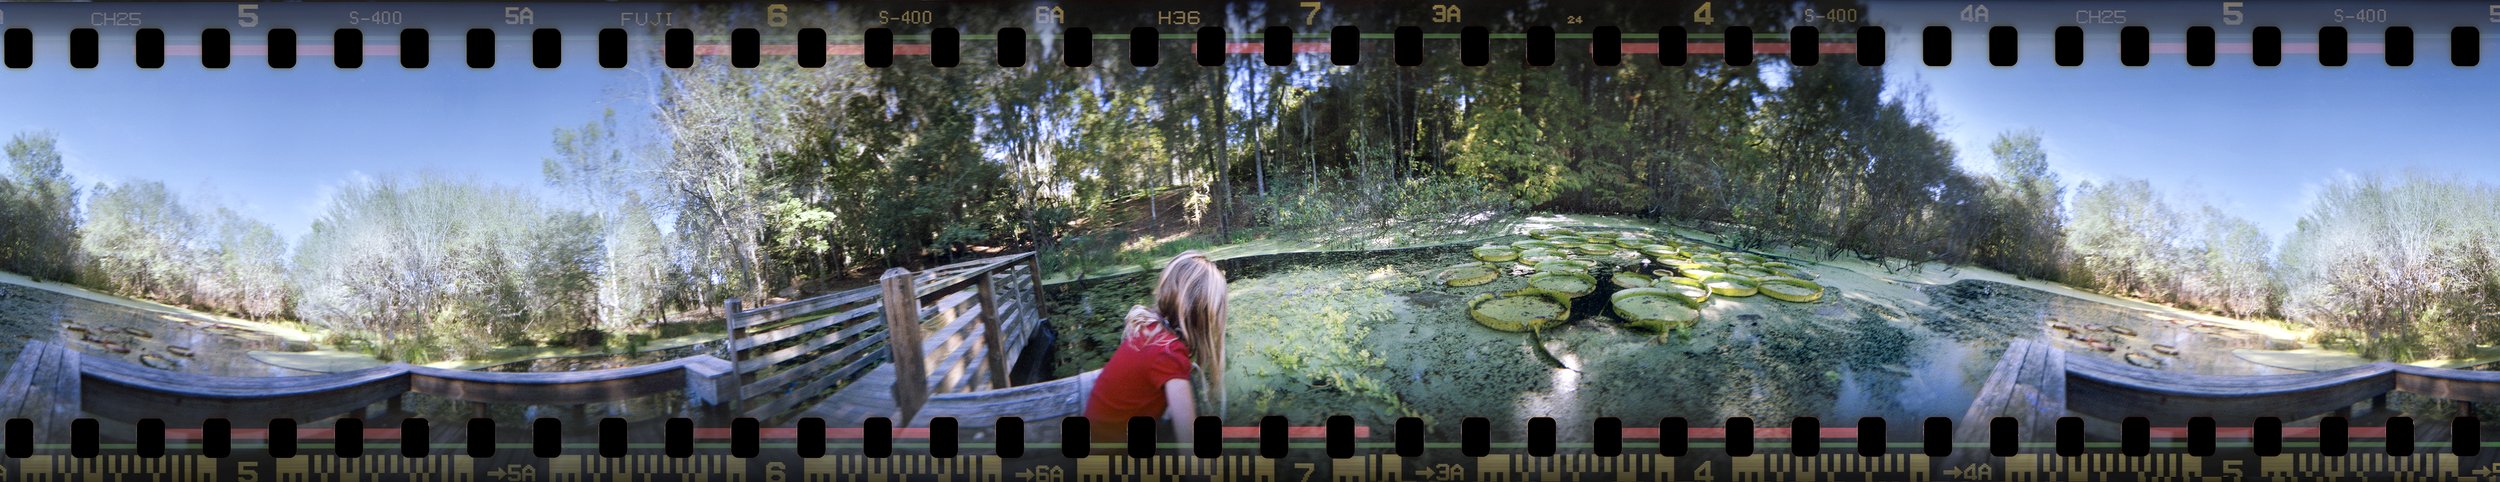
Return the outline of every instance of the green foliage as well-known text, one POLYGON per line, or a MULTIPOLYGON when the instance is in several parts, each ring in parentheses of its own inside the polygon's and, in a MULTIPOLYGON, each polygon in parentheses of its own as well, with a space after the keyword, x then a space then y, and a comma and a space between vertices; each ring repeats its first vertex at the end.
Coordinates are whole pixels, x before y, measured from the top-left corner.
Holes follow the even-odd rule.
POLYGON ((311 323, 333 330, 369 332, 391 344, 448 348, 450 356, 474 355, 496 343, 530 340, 597 326, 598 293, 595 281, 605 259, 598 220, 585 213, 547 208, 519 189, 425 176, 411 181, 384 178, 341 186, 295 254, 296 313, 311 323))
POLYGON ((66 172, 56 136, 47 132, 16 134, 0 152, 6 156, 8 171, 0 179, 0 269, 27 275, 40 279, 69 280, 77 275, 77 230, 79 192, 74 181, 66 172))
POLYGON ((2364 354, 2402 358, 2424 355, 2451 356, 2492 341, 2500 324, 2500 272, 2494 272, 2500 253, 2489 240, 2500 233, 2500 217, 2488 208, 2500 202, 2500 190, 2489 185, 2415 175, 2393 180, 2375 176, 2343 178, 2325 185, 2313 199, 2310 209, 2286 242, 2280 257, 2279 281, 2288 288, 2281 308, 2289 318, 2329 331, 2359 335, 2364 354))

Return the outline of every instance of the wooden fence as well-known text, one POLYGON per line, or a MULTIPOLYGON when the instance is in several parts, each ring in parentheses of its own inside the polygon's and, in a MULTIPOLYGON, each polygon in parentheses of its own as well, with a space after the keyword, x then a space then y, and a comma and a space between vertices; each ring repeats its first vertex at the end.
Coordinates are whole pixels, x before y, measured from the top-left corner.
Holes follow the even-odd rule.
POLYGON ((934 395, 1009 388, 1009 374, 1025 344, 1043 321, 1035 256, 1026 253, 945 265, 917 273, 897 268, 885 272, 878 285, 747 310, 736 300, 728 301, 728 349, 738 382, 732 399, 740 401, 742 414, 765 420, 781 420, 856 384, 883 364, 892 364, 891 401, 906 420, 934 395), (892 319, 910 319, 916 323, 886 323, 892 319))
POLYGON ((258 420, 282 417, 308 421, 344 416, 372 418, 401 413, 401 397, 412 392, 473 404, 578 405, 630 400, 659 394, 683 393, 693 417, 717 419, 740 414, 778 422, 871 372, 888 372, 880 365, 896 359, 891 395, 907 418, 934 395, 988 400, 1027 392, 968 393, 1009 388, 1009 368, 1042 320, 1034 257, 1029 253, 957 263, 914 274, 895 268, 875 286, 748 310, 729 300, 727 360, 704 354, 647 365, 594 371, 521 373, 451 370, 398 363, 342 373, 287 377, 226 377, 162 371, 107 357, 88 357, 56 343, 31 342, 0 380, 0 417, 33 419, 47 429, 85 415, 120 421, 161 419, 180 426, 211 418, 258 420), (907 319, 913 323, 886 324, 889 319, 907 319))

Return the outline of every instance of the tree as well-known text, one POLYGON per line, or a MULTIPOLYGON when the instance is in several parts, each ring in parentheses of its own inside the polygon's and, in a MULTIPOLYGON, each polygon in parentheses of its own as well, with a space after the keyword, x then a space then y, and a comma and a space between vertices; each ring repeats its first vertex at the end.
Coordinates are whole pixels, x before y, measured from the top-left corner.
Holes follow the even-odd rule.
POLYGON ((0 269, 27 275, 39 279, 67 280, 76 276, 78 249, 77 229, 79 192, 74 181, 66 172, 56 136, 48 132, 17 134, 0 152, 6 155, 9 167, 6 177, 0 179, 0 269))

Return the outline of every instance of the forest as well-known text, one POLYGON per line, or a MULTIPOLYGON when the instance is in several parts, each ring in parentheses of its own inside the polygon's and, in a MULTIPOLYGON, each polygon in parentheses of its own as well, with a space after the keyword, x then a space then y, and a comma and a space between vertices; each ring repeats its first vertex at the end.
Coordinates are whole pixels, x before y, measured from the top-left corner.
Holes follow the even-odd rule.
MULTIPOLYGON (((396 347, 401 358, 459 356, 496 344, 564 343, 578 335, 632 330, 731 298, 789 297, 852 285, 888 266, 920 267, 1003 252, 1036 250, 1054 273, 1154 262, 1180 250, 1265 238, 1462 229, 1529 212, 1606 213, 1706 228, 1747 246, 1806 246, 1826 257, 1858 256, 1895 270, 1966 264, 2233 316, 2292 320, 2375 356, 2409 358, 2457 354, 2491 341, 2500 324, 2500 215, 2488 210, 2500 197, 2492 185, 2417 174, 2336 179, 2281 244, 2247 221, 2119 173, 2109 181, 2069 183, 2054 173, 2040 132, 2009 128, 1982 151, 1963 152, 1939 134, 1941 119, 1917 82, 1830 57, 1809 68, 1769 55, 1752 65, 1596 66, 1567 54, 1554 66, 1529 66, 1499 43, 1492 65, 1265 66, 1246 54, 1221 67, 1191 66, 1187 42, 1163 42, 1162 68, 1127 67, 1127 42, 1096 42, 1095 57, 1113 63, 1076 69, 1055 63, 1055 33, 1043 31, 1035 65, 997 69, 986 46, 966 45, 966 67, 938 68, 909 57, 886 69, 840 59, 819 70, 778 62, 738 69, 716 56, 691 69, 652 69, 640 104, 552 133, 542 182, 562 199, 539 199, 530 188, 413 172, 361 181, 337 192, 303 239, 281 240, 267 224, 177 196, 155 181, 83 186, 63 172, 54 136, 23 132, 7 144, 8 176, 0 186, 0 270, 237 316, 292 319, 396 347)), ((948 17, 972 26, 1015 14, 967 8, 948 17)), ((1497 29, 1552 23, 1524 10, 1501 18, 1497 29)), ((1782 24, 1771 17, 1723 21, 1782 24)))

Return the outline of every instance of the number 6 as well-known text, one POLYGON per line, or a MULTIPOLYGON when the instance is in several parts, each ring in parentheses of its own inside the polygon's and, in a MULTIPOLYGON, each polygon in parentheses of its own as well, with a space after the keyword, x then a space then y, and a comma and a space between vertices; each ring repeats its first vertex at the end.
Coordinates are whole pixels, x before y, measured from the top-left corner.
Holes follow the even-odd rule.
POLYGON ((238 25, 242 27, 256 27, 259 22, 259 16, 256 12, 257 4, 237 4, 238 12, 238 25))

